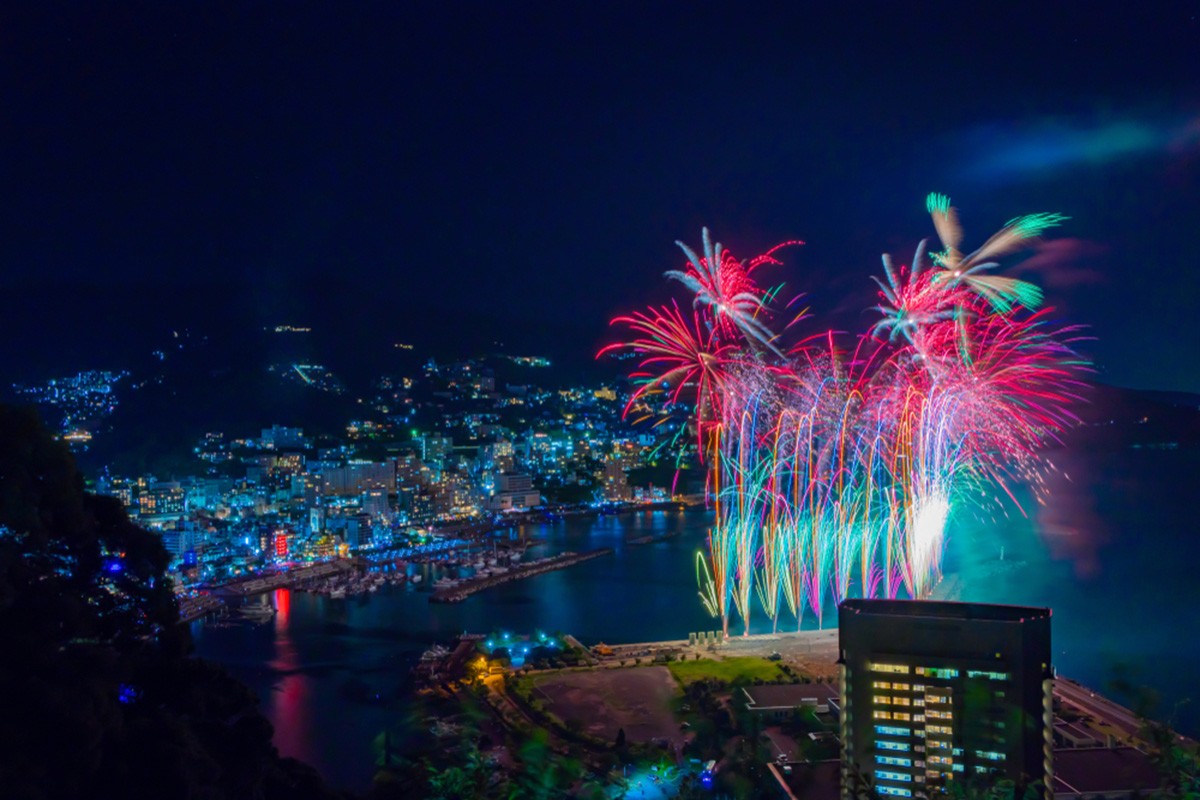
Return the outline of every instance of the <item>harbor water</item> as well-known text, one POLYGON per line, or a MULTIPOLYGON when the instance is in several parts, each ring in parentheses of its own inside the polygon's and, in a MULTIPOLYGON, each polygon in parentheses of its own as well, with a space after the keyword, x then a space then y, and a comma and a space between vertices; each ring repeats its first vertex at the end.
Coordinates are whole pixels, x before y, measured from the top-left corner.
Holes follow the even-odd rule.
MULTIPOLYGON (((703 548, 712 516, 702 509, 652 511, 562 520, 525 529, 537 541, 525 558, 611 547, 614 554, 483 591, 457 604, 430 604, 428 587, 448 573, 443 567, 423 566, 421 585, 389 586, 367 595, 341 599, 280 589, 271 598, 278 613, 264 621, 203 621, 192 624, 198 655, 222 663, 254 689, 275 729, 280 752, 314 764, 334 785, 359 789, 369 784, 382 732, 401 747, 414 715, 409 671, 423 650, 466 631, 568 631, 587 644, 686 638, 688 633, 720 627, 703 609, 697 592, 695 554, 703 548), (642 545, 629 543, 647 536, 668 537, 642 545)), ((1194 578, 1200 543, 1195 536, 1192 476, 1198 474, 1200 456, 1186 451, 1125 450, 1117 453, 1058 455, 1044 502, 1022 497, 1023 512, 1010 502, 961 506, 950 520, 945 579, 938 592, 949 599, 1051 606, 1055 664, 1059 672, 1105 693, 1119 677, 1158 696, 1157 714, 1191 735, 1200 734, 1200 710, 1184 701, 1198 694, 1200 583, 1194 578)), ((760 618, 751 629, 766 633, 771 623, 760 618)), ((795 620, 784 620, 780 629, 795 629, 795 620)))

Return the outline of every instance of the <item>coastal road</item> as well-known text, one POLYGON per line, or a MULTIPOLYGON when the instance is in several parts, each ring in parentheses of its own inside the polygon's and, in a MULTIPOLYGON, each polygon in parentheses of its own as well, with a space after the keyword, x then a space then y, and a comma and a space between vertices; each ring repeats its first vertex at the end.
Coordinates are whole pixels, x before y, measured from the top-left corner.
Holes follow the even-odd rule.
POLYGON ((1143 725, 1134 713, 1110 700, 1066 678, 1059 677, 1055 679, 1054 689, 1055 695, 1064 703, 1076 708, 1084 714, 1091 717, 1098 722, 1107 722, 1121 731, 1128 737, 1136 738, 1143 725))

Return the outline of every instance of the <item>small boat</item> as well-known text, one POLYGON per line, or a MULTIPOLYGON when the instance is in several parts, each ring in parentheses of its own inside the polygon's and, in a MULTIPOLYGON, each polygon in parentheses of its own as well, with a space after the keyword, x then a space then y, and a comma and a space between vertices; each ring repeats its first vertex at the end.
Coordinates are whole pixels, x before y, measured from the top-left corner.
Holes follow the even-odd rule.
POLYGON ((265 620, 274 616, 277 612, 273 606, 266 604, 249 604, 241 607, 240 612, 242 616, 248 618, 256 620, 265 620))

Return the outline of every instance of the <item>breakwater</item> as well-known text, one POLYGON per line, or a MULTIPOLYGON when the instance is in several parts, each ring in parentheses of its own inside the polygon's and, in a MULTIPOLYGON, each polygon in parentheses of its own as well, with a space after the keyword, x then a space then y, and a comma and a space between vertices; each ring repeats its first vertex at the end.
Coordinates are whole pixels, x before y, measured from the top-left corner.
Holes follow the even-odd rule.
POLYGON ((435 588, 428 600, 432 603, 454 603, 461 602, 474 593, 503 584, 560 569, 613 553, 613 548, 603 548, 582 553, 568 552, 520 565, 501 573, 463 579, 452 584, 435 588))

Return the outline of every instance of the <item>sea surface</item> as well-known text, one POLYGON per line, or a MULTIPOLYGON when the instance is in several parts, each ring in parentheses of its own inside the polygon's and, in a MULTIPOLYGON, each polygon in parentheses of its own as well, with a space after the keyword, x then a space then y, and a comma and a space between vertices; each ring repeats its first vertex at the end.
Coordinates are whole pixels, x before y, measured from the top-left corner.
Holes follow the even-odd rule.
MULTIPOLYGON (((275 728, 279 751, 313 764, 335 785, 359 790, 370 783, 383 731, 401 749, 414 720, 409 671, 423 650, 465 631, 570 632, 587 644, 685 638, 690 631, 720 628, 704 611, 697 592, 695 554, 703 548, 711 513, 696 509, 642 512, 568 520, 526 528, 525 534, 544 539, 528 551, 527 559, 568 550, 614 547, 616 554, 476 594, 460 605, 437 605, 412 586, 385 588, 372 595, 339 600, 281 589, 271 597, 279 613, 268 623, 193 623, 197 654, 221 663, 254 689, 275 728), (627 545, 627 538, 679 534, 648 545, 627 545)), ((1137 699, 1112 688, 1121 679, 1158 698, 1155 713, 1193 736, 1200 735, 1200 710, 1189 698, 1200 699, 1200 584, 1195 571, 1200 552, 1196 511, 1200 453, 1129 449, 1115 452, 1052 454, 1044 500, 1014 490, 1020 504, 981 495, 979 504, 961 503, 950 522, 941 595, 952 599, 1052 607, 1054 659, 1058 672, 1133 705, 1137 699)), ((423 567, 426 586, 444 573, 441 568, 423 567)), ((770 623, 760 618, 753 631, 766 633, 770 623)))

